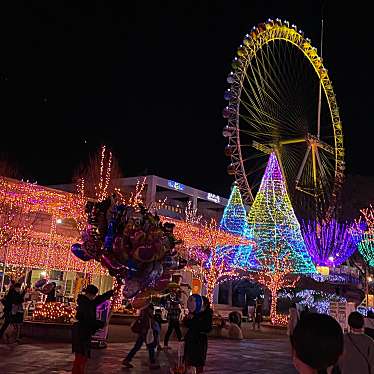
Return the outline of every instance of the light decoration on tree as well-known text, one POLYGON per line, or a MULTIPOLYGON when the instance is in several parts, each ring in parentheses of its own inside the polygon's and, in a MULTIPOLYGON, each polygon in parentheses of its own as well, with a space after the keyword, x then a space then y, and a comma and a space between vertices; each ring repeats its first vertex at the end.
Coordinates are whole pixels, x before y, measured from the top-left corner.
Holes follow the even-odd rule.
POLYGON ((205 239, 205 245, 200 247, 200 251, 196 249, 196 250, 192 252, 192 255, 199 264, 200 261, 200 270, 194 273, 201 277, 206 288, 207 296, 211 303, 213 302, 213 293, 214 289, 220 282, 234 278, 239 275, 238 270, 231 266, 230 255, 229 251, 220 251, 220 243, 222 243, 221 230, 217 227, 217 223, 212 219, 210 222, 204 225, 205 239))
POLYGON ((72 320, 75 316, 76 310, 71 306, 63 303, 57 302, 49 302, 41 304, 37 303, 31 319, 35 321, 50 322, 59 323, 63 323, 67 324, 72 322, 72 320))
POLYGON ((329 312, 330 302, 347 302, 346 298, 333 294, 321 291, 305 289, 300 291, 295 294, 289 292, 285 290, 281 291, 278 295, 278 299, 284 298, 297 303, 303 306, 308 306, 311 311, 315 311, 321 314, 328 314, 329 312))
POLYGON ((122 292, 124 285, 118 284, 118 283, 115 277, 113 279, 113 286, 114 294, 112 298, 111 308, 113 312, 115 312, 119 311, 122 306, 123 296, 123 292, 122 292))
POLYGON ((287 256, 288 268, 291 273, 299 274, 314 273, 316 270, 307 251, 301 232, 299 223, 296 217, 287 192, 286 185, 282 172, 274 151, 269 158, 267 166, 254 202, 251 208, 248 216, 249 230, 249 235, 256 243, 255 253, 256 259, 260 262, 267 258, 272 259, 275 253, 281 259, 287 256))
POLYGON ((112 154, 112 152, 106 150, 106 146, 104 144, 101 148, 100 166, 99 171, 99 178, 98 183, 95 187, 95 197, 98 201, 102 201, 108 197, 108 189, 111 179, 112 154))
POLYGON ((137 209, 139 209, 139 207, 144 205, 144 192, 146 180, 145 176, 142 181, 138 180, 135 187, 135 191, 131 192, 129 196, 127 197, 125 196, 119 188, 115 188, 115 192, 118 198, 118 201, 122 204, 133 207, 137 209))
POLYGON ((299 279, 299 277, 292 274, 294 270, 293 265, 293 261, 291 257, 291 252, 285 253, 283 248, 279 247, 270 250, 265 257, 259 258, 260 270, 252 275, 249 279, 253 279, 270 290, 271 296, 271 303, 270 316, 272 324, 277 325, 283 325, 287 322, 287 318, 285 316, 277 314, 277 309, 278 292, 284 288, 293 288, 299 279))
POLYGON ((365 232, 361 234, 361 239, 358 244, 358 250, 363 257, 366 263, 370 266, 374 267, 374 231, 373 233, 369 232, 365 232))
POLYGON ((197 248, 209 248, 213 242, 210 237, 214 231, 215 244, 220 247, 230 246, 249 245, 254 246, 255 242, 250 239, 232 234, 219 229, 216 224, 205 224, 195 225, 184 221, 180 221, 167 217, 160 216, 160 220, 169 222, 175 224, 174 232, 175 236, 183 241, 182 246, 190 249, 197 248))
MULTIPOLYGON (((224 212, 220 224, 220 229, 241 236, 248 237, 249 233, 248 228, 247 213, 243 203, 239 188, 235 183, 232 189, 228 203, 224 210, 224 212)), ((238 246, 231 249, 233 256, 232 262, 237 266, 248 269, 254 269, 256 266, 252 253, 252 246, 238 246)), ((225 248, 221 249, 225 251, 225 248)))
POLYGON ((366 263, 370 266, 374 266, 374 209, 372 205, 367 208, 360 210, 361 214, 360 219, 356 220, 353 229, 352 227, 353 236, 356 240, 359 253, 362 255, 366 263))
POLYGON ((356 243, 352 235, 352 232, 349 225, 337 222, 334 218, 328 222, 324 222, 321 224, 315 221, 302 224, 302 230, 307 249, 313 261, 316 266, 338 266, 345 262, 354 252, 356 249, 356 243))

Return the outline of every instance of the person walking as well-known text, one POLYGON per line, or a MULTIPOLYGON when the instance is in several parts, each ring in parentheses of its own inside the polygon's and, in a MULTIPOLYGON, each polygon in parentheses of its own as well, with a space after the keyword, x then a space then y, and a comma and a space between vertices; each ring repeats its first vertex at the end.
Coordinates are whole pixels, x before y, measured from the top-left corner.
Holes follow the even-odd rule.
POLYGON ((10 324, 14 325, 16 332, 16 341, 18 342, 19 340, 21 328, 23 321, 24 312, 23 305, 25 293, 27 291, 21 289, 22 285, 19 283, 14 283, 10 288, 6 296, 2 300, 4 307, 4 322, 2 327, 0 330, 0 338, 1 338, 10 324))
POLYGON ((374 340, 368 336, 364 334, 364 318, 360 313, 355 311, 350 314, 348 318, 348 324, 350 328, 350 332, 346 333, 344 337, 344 352, 339 362, 339 365, 343 374, 357 373, 364 374, 374 374, 374 340))
POLYGON ((208 339, 207 335, 212 329, 213 312, 210 306, 209 299, 203 296, 203 311, 198 313, 189 313, 183 322, 188 329, 184 339, 185 344, 184 351, 184 357, 186 368, 186 372, 192 368, 190 367, 196 367, 196 374, 203 373, 208 349, 208 339))
POLYGON ((94 284, 89 284, 77 298, 77 311, 76 316, 77 322, 73 324, 72 335, 72 352, 75 353, 75 358, 72 370, 72 374, 84 374, 88 358, 90 358, 90 347, 92 335, 98 330, 104 326, 103 322, 96 319, 96 307, 113 296, 114 292, 112 289, 101 295, 97 296, 98 292, 98 288, 94 284))
POLYGON ((150 365, 150 369, 158 369, 160 366, 156 363, 155 354, 155 348, 157 343, 155 339, 155 331, 157 335, 157 324, 154 318, 154 308, 152 304, 148 304, 147 306, 142 309, 140 315, 133 324, 131 328, 133 332, 138 335, 135 343, 133 347, 130 351, 125 358, 122 363, 126 368, 133 368, 131 362, 136 353, 138 352, 144 343, 146 343, 149 355, 150 365), (150 332, 150 328, 152 331, 152 338, 149 338, 150 332))
POLYGON ((254 315, 253 324, 253 330, 256 330, 256 324, 259 331, 260 329, 260 324, 262 321, 263 306, 262 302, 258 297, 256 300, 254 315))
POLYGON ((168 324, 168 328, 164 338, 164 349, 168 349, 168 342, 174 329, 179 342, 182 338, 182 333, 180 327, 180 320, 181 310, 180 303, 181 305, 179 294, 174 290, 172 290, 169 298, 168 305, 168 312, 167 316, 168 324))

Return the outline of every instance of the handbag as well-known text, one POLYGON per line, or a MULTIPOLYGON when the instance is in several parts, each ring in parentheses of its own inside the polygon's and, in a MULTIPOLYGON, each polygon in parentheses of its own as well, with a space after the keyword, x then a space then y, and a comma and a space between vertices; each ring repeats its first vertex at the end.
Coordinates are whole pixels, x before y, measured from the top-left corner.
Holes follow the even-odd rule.
POLYGON ((151 320, 149 320, 149 328, 148 328, 145 341, 147 345, 149 345, 153 343, 154 341, 154 334, 151 323, 151 320))

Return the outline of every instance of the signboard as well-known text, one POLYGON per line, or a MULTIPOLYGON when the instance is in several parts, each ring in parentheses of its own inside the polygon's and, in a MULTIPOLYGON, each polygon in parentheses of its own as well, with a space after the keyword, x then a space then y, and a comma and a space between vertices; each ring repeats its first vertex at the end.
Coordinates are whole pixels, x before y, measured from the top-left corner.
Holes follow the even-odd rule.
POLYGON ((99 320, 103 321, 105 324, 103 328, 96 331, 96 332, 92 337, 91 341, 104 341, 107 339, 109 324, 109 317, 111 302, 107 300, 97 306, 96 311, 96 319, 99 320))
POLYGON ((168 185, 169 187, 174 189, 178 191, 182 191, 186 188, 185 187, 183 184, 170 180, 168 180, 168 185))
POLYGON ((216 203, 220 203, 220 197, 217 195, 210 193, 207 194, 207 199, 211 201, 216 203))
POLYGON ((329 267, 325 266, 317 266, 316 268, 318 273, 324 276, 329 276, 329 267))
POLYGON ((342 327, 343 331, 348 329, 348 317, 351 312, 355 311, 355 304, 351 302, 330 302, 329 312, 330 316, 334 317, 339 323, 342 327))

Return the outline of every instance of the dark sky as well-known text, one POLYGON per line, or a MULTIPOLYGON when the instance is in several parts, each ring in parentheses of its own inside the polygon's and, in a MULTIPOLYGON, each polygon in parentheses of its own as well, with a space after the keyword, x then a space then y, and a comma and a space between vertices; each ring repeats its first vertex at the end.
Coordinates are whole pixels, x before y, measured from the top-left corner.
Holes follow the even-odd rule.
MULTIPOLYGON (((141 175, 146 171, 215 193, 227 195, 232 179, 225 173, 228 162, 223 153, 226 140, 221 136, 225 120, 220 116, 225 103, 223 96, 232 58, 246 33, 255 25, 269 18, 287 19, 302 28, 314 46, 319 47, 321 9, 320 1, 255 1, 219 0, 123 1, 117 3, 106 1, 33 1, 21 2, 14 0, 0 2, 1 47, 0 62, 1 124, 0 151, 7 154, 21 166, 25 176, 44 185, 69 181, 73 170, 88 153, 104 143, 111 147, 118 158, 126 176, 141 175)), ((348 173, 372 175, 373 78, 371 13, 364 2, 330 1, 325 4, 325 34, 324 61, 332 80, 343 120, 348 173)))

